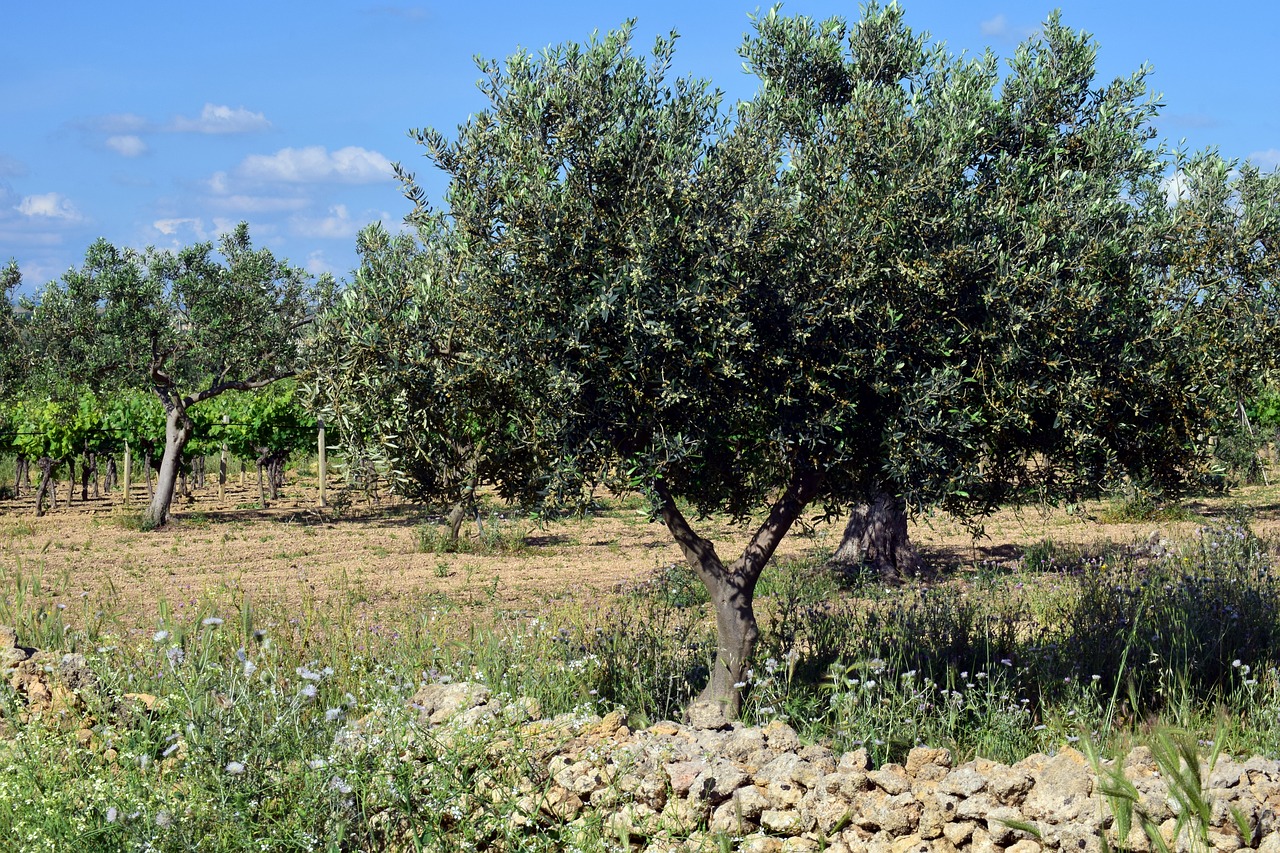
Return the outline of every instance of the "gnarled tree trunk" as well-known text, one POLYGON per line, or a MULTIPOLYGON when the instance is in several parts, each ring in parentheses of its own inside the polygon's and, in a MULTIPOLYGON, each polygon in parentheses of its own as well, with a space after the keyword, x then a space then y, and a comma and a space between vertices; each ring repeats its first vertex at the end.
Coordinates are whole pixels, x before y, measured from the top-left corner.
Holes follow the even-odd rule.
POLYGON ((30 462, 26 457, 18 456, 15 462, 15 474, 14 499, 21 498, 24 491, 24 485, 29 489, 29 480, 30 462))
POLYGON ((762 571, 793 522, 817 492, 821 478, 815 473, 797 473, 785 492, 774 504, 767 519, 755 533, 739 558, 727 566, 719 558, 712 543, 693 532, 663 480, 655 481, 662 518, 684 553, 687 561, 708 589, 716 620, 717 632, 717 653, 707 685, 689 709, 689 719, 696 727, 711 728, 723 726, 739 715, 747 668, 759 637, 759 630, 753 607, 754 590, 762 571))
POLYGON ((886 581, 895 581, 920 574, 924 569, 924 563, 909 539, 905 506, 902 500, 890 494, 882 492, 876 494, 871 501, 854 507, 839 546, 832 558, 832 563, 845 565, 870 564, 886 581))
POLYGON ((143 521, 149 527, 160 527, 169 520, 171 506, 177 485, 183 452, 194 430, 194 424, 186 412, 185 407, 166 403, 166 439, 155 490, 143 521))

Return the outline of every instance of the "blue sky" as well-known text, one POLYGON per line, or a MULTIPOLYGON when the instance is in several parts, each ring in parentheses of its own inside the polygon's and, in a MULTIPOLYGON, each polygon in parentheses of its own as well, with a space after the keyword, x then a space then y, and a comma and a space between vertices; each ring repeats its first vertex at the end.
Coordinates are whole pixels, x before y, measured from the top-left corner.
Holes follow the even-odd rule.
MULTIPOLYGON (((473 55, 504 58, 518 46, 535 49, 609 29, 631 16, 638 19, 637 49, 647 50, 656 34, 678 30, 677 69, 710 78, 733 99, 750 97, 754 80, 742 73, 736 49, 758 5, 733 0, 533 3, 457 2, 402 5, 280 2, 0 2, 0 263, 17 258, 28 293, 82 260, 86 246, 100 236, 120 245, 174 247, 208 239, 246 219, 255 241, 300 266, 345 277, 355 264, 354 234, 369 221, 399 222, 410 208, 391 175, 390 162, 401 162, 418 173, 433 199, 440 200, 444 185, 406 133, 412 127, 434 126, 448 134, 482 106, 473 55)), ((1280 63, 1272 45, 1280 26, 1280 4, 1265 2, 1199 4, 1118 0, 1059 0, 1066 24, 1092 32, 1100 44, 1099 76, 1108 80, 1150 62, 1152 88, 1164 94, 1166 106, 1158 127, 1162 139, 1194 149, 1217 145, 1225 156, 1251 159, 1268 169, 1280 166, 1280 63)), ((907 0, 908 23, 946 42, 953 52, 978 52, 988 46, 1004 57, 1055 7, 1050 2, 907 0)), ((857 18, 856 3, 786 2, 783 13, 857 18)))

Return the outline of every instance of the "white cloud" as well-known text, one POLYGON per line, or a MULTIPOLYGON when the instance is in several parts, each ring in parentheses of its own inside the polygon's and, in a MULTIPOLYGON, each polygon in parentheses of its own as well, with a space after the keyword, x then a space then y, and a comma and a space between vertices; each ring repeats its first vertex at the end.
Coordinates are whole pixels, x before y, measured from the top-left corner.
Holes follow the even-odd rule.
POLYGON ((59 193, 52 192, 44 194, 25 196, 17 206, 19 212, 28 217, 41 217, 65 220, 75 222, 82 218, 79 212, 71 202, 59 193))
POLYGON ((309 183, 332 182, 358 184, 381 182, 388 179, 394 174, 390 163, 381 153, 354 146, 350 146, 330 152, 322 146, 310 146, 302 148, 284 148, 271 155, 250 155, 237 168, 237 175, 254 180, 289 183, 309 183))
POLYGON ((81 128, 101 133, 113 135, 137 134, 154 130, 152 124, 144 117, 130 113, 120 113, 97 116, 77 123, 81 128))
POLYGON ((172 236, 183 230, 190 230, 200 239, 205 239, 205 233, 202 220, 198 218, 171 218, 153 221, 153 228, 162 234, 168 236, 172 236))
POLYGON ((105 141, 106 146, 122 156, 131 158, 139 156, 148 150, 146 143, 137 135, 116 135, 108 137, 105 141))
POLYGON ((1002 12, 992 18, 979 22, 980 31, 983 36, 1005 40, 1021 40, 1029 37, 1037 31, 1037 27, 1012 25, 1002 12))
POLYGON ((268 213, 300 210, 308 205, 308 200, 302 197, 288 196, 257 196, 245 194, 232 194, 211 199, 212 204, 223 210, 238 213, 268 213))
POLYGON ((1280 149, 1273 148, 1265 151, 1257 151, 1252 153, 1246 158, 1256 166, 1263 170, 1280 168, 1280 149))
POLYGON ((1160 187, 1165 194, 1168 205, 1172 207, 1181 199, 1186 199, 1190 197, 1190 185, 1185 173, 1180 169, 1161 180, 1160 187))
POLYGON ((1008 23, 1004 14, 997 14, 994 18, 981 22, 980 27, 981 33, 985 36, 1005 36, 1008 32, 1008 23))
POLYGON ((207 134, 222 134, 256 132, 270 128, 271 124, 261 112, 253 112, 243 107, 233 109, 228 106, 205 103, 199 118, 193 119, 178 115, 171 124, 174 131, 207 134))
POLYGON ((327 273, 334 275, 338 275, 338 271, 326 259, 323 251, 317 250, 308 254, 305 264, 306 271, 317 276, 327 273))
POLYGON ((353 238, 362 226, 351 218, 345 205, 339 204, 329 208, 329 216, 320 219, 296 217, 291 222, 292 232, 301 237, 328 239, 344 239, 353 238))

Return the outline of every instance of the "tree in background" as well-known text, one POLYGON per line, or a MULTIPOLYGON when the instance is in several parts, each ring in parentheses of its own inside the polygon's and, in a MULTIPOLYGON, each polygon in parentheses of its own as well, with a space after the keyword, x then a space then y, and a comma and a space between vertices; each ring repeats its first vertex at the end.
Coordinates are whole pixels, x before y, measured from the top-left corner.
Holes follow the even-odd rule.
POLYGON ((21 283, 21 274, 16 262, 12 260, 0 270, 0 402, 12 396, 21 382, 21 376, 25 362, 21 331, 15 311, 14 293, 21 283))
POLYGON ((1096 86, 1094 44, 1052 17, 1000 75, 994 55, 958 60, 905 26, 900 7, 870 5, 857 24, 762 15, 741 53, 761 82, 757 96, 728 116, 706 82, 667 79, 675 39, 659 39, 648 60, 630 53, 630 25, 601 39, 483 65, 488 106, 459 128, 455 142, 432 130, 415 134, 450 180, 444 218, 430 210, 411 176, 403 175, 418 223, 445 241, 449 265, 432 273, 432 290, 373 267, 328 350, 361 347, 349 362, 326 361, 346 387, 368 382, 369 395, 349 398, 350 420, 400 421, 386 452, 407 477, 416 444, 466 439, 482 446, 492 483, 544 507, 583 507, 597 487, 642 491, 710 592, 720 642, 710 680, 691 713, 711 723, 735 715, 758 630, 752 603, 757 580, 790 526, 811 505, 830 517, 854 509, 854 536, 893 572, 915 567, 904 530, 907 511, 936 506, 975 522, 1001 501, 1084 497, 1126 473, 1174 486, 1195 462, 1206 426, 1222 408, 1214 371, 1236 355, 1235 344, 1202 335, 1216 301, 1174 299, 1161 261, 1171 239, 1160 151, 1149 146, 1157 104, 1145 89, 1144 72, 1096 86), (382 316, 423 347, 411 364, 448 365, 448 372, 406 370, 384 387, 356 365, 372 363, 382 316), (738 556, 725 560, 694 524, 715 511, 753 524, 738 556), (497 420, 492 389, 515 389, 497 420))
POLYGON ((1276 353, 1280 347, 1280 172, 1264 174, 1252 165, 1226 161, 1211 151, 1180 160, 1167 188, 1172 203, 1154 209, 1160 237, 1151 265, 1170 303, 1178 308, 1173 316, 1192 369, 1180 381, 1200 385, 1221 398, 1222 418, 1212 430, 1219 470, 1210 473, 1215 477, 1237 475, 1253 482, 1265 476, 1257 453, 1265 436, 1257 433, 1249 411, 1265 401, 1268 388, 1273 388, 1276 353))
POLYGON ((168 520, 184 450, 195 428, 188 409, 228 391, 258 389, 294 373, 297 368, 300 332, 312 307, 312 292, 305 273, 276 259, 267 249, 253 249, 244 223, 220 240, 221 262, 213 256, 213 244, 199 244, 177 252, 121 250, 102 240, 89 247, 84 265, 45 287, 33 312, 32 327, 39 367, 54 378, 84 383, 100 391, 146 387, 157 397, 165 411, 165 439, 155 491, 144 517, 146 526, 160 526, 168 520))
POLYGON ((486 340, 502 333, 473 312, 466 284, 460 277, 441 222, 427 222, 417 236, 388 234, 379 224, 368 227, 356 239, 361 261, 351 284, 317 321, 311 335, 306 386, 313 406, 339 434, 350 459, 364 459, 391 472, 393 490, 411 500, 447 503, 450 535, 455 541, 465 516, 475 511, 476 489, 480 482, 504 485, 503 497, 533 504, 540 471, 548 462, 548 454, 539 451, 535 432, 520 422, 530 408, 510 367, 490 364, 479 370, 475 355, 486 340), (520 446, 490 437, 505 435, 533 437, 520 446), (498 477, 498 470, 525 472, 519 476, 498 477))

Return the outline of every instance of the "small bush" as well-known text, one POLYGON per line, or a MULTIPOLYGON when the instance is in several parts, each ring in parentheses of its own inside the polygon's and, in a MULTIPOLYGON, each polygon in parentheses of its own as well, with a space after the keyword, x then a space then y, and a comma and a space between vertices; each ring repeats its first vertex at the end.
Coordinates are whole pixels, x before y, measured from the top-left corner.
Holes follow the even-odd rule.
POLYGON ((464 528, 456 538, 451 537, 449 526, 436 522, 426 522, 416 527, 416 543, 419 552, 436 554, 461 553, 488 555, 517 555, 528 551, 527 530, 512 520, 495 514, 483 519, 477 519, 474 532, 469 532, 464 528))

